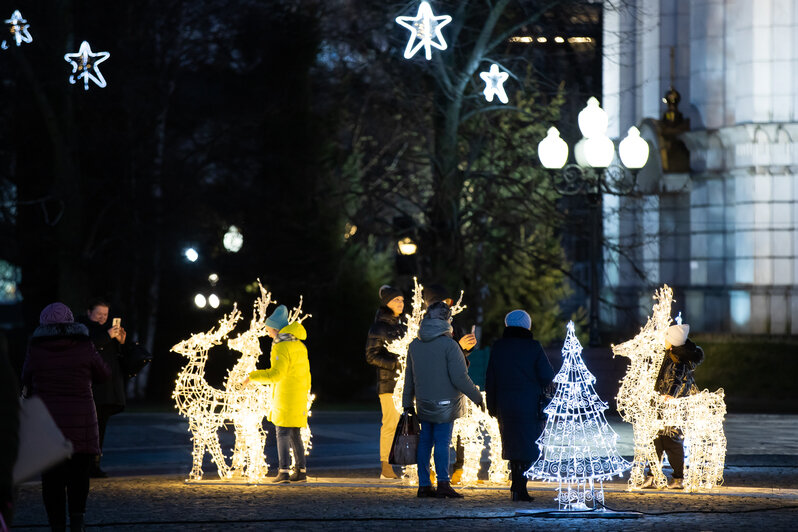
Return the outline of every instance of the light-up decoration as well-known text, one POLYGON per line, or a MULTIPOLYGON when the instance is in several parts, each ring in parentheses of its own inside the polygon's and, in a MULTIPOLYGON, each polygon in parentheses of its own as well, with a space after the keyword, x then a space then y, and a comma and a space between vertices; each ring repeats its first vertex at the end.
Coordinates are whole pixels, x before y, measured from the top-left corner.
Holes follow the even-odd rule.
POLYGON ((491 66, 488 72, 481 72, 480 77, 486 84, 483 94, 488 102, 492 102, 495 95, 503 104, 507 104, 509 100, 502 84, 508 79, 509 74, 505 72, 501 72, 498 65, 494 63, 491 66))
POLYGON ((588 100, 586 107, 582 109, 578 115, 578 124, 584 138, 579 141, 575 147, 574 154, 577 164, 583 167, 606 168, 611 164, 614 157, 614 145, 612 141, 606 134, 608 123, 608 115, 600 106, 599 102, 594 96, 588 100))
POLYGON ((618 454, 617 447, 618 436, 607 421, 603 412, 609 407, 597 394, 593 385, 597 381, 587 368, 581 356, 582 347, 575 335, 573 321, 567 324, 567 334, 562 350, 563 362, 561 368, 553 380, 557 385, 557 390, 552 400, 544 410, 547 415, 547 421, 543 432, 537 441, 541 454, 526 474, 529 478, 538 478, 548 482, 558 482, 557 499, 560 511, 582 511, 592 509, 598 501, 603 511, 603 482, 622 475, 631 465, 618 454))
POLYGON ((223 238, 223 245, 225 249, 236 254, 243 247, 243 236, 239 229, 233 224, 224 235, 223 238))
MULTIPOLYGON (((468 401, 467 414, 455 421, 452 438, 452 442, 456 442, 456 436, 460 435, 461 441, 464 447, 464 464, 460 484, 476 484, 481 466, 481 455, 486 445, 490 442, 489 456, 490 464, 488 474, 490 482, 506 483, 508 476, 508 462, 502 459, 501 439, 497 420, 468 401)), ((419 326, 426 311, 423 308, 423 287, 414 277, 414 287, 410 314, 405 315, 406 333, 401 337, 386 344, 386 349, 398 356, 399 366, 396 385, 392 397, 398 411, 403 411, 402 400, 407 354, 409 345, 418 335, 419 326)), ((413 485, 417 483, 417 465, 405 466, 405 475, 413 485)), ((451 308, 453 316, 463 311, 467 307, 462 304, 463 294, 462 290, 459 299, 451 308)), ((434 457, 430 466, 434 471, 434 457)))
POLYGON ((205 308, 207 303, 207 301, 204 295, 202 294, 196 294, 194 298, 194 302, 196 307, 201 308, 205 308))
POLYGON ((665 488, 667 484, 660 459, 657 455, 653 441, 664 429, 671 427, 682 431, 690 464, 685 469, 683 484, 686 491, 709 489, 722 483, 726 449, 726 440, 723 425, 726 409, 723 389, 712 392, 705 390, 693 395, 681 398, 667 399, 656 391, 655 384, 667 351, 665 347, 665 333, 671 322, 672 289, 665 285, 654 293, 655 302, 651 315, 638 335, 626 342, 612 347, 614 356, 628 357, 631 362, 617 395, 617 409, 622 418, 633 425, 635 453, 629 481, 629 489, 640 489, 645 479, 645 468, 649 466, 656 488, 665 488))
POLYGON ((398 24, 410 30, 411 34, 404 52, 404 58, 410 59, 423 47, 425 51, 426 60, 431 60, 431 46, 443 51, 448 47, 440 30, 451 21, 451 17, 447 15, 435 16, 428 1, 421 1, 416 17, 400 16, 395 19, 398 24))
MULTIPOLYGON (((15 10, 9 19, 8 19, 3 22, 9 25, 9 31, 16 45, 19 46, 23 43, 32 43, 32 37, 29 32, 29 25, 26 19, 23 18, 19 10, 15 10)), ((8 49, 8 41, 4 39, 0 43, 0 47, 3 49, 8 49)))
POLYGON ((409 256, 415 254, 417 251, 417 245, 410 237, 406 237, 398 241, 397 245, 399 251, 401 255, 409 256))
POLYGON ((184 250, 184 255, 189 262, 195 262, 198 260, 199 256, 198 252, 193 248, 188 248, 184 250))
POLYGON ((70 84, 75 84, 82 78, 84 82, 84 90, 89 90, 89 81, 94 82, 98 87, 102 88, 106 86, 106 82, 97 66, 110 57, 110 52, 92 52, 88 41, 83 41, 80 46, 78 52, 74 53, 65 54, 63 59, 72 64, 72 74, 69 78, 70 84))
POLYGON ((538 157, 544 167, 548 169, 561 169, 566 164, 568 157, 568 145, 560 136, 558 129, 554 127, 550 127, 547 132, 547 136, 538 143, 538 157))
POLYGON ((220 298, 215 294, 210 294, 208 297, 208 304, 211 308, 215 309, 219 307, 220 305, 220 298))
MULTIPOLYGON (((268 467, 264 453, 266 437, 263 420, 271 408, 271 384, 250 383, 246 386, 242 384, 256 365, 261 353, 260 338, 267 335, 265 324, 269 305, 276 302, 258 281, 261 296, 255 301, 253 316, 248 330, 228 340, 242 314, 236 308, 220 321, 219 327, 206 333, 199 333, 174 346, 172 350, 186 356, 189 361, 178 376, 173 394, 179 413, 189 419, 189 430, 192 434, 193 448, 193 467, 189 476, 190 480, 202 479, 202 463, 206 451, 210 453, 220 478, 244 477, 250 482, 258 482, 266 477, 268 467), (242 354, 226 377, 224 390, 218 390, 207 383, 204 375, 209 349, 226 341, 229 348, 242 354), (219 443, 218 430, 229 423, 234 427, 236 438, 230 467, 226 462, 219 443)), ((302 321, 311 316, 302 312, 302 298, 299 304, 289 314, 289 322, 302 321)), ((308 426, 300 430, 306 454, 310 452, 312 435, 308 426)), ((308 393, 308 416, 315 395, 308 393)))

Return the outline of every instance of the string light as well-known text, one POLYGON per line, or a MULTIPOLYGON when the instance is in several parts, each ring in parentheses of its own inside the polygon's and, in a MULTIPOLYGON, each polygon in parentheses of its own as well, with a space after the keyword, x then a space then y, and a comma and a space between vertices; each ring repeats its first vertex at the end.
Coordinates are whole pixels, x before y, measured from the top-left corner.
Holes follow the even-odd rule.
POLYGON ((567 334, 562 350, 563 362, 561 368, 553 380, 557 383, 557 390, 552 400, 544 410, 547 415, 547 421, 543 432, 537 441, 541 454, 525 475, 531 478, 540 478, 547 482, 558 482, 557 497, 560 511, 581 511, 590 509, 588 502, 595 508, 595 502, 604 503, 603 482, 629 469, 630 464, 619 455, 617 449, 617 435, 606 420, 604 412, 609 406, 600 399, 593 386, 596 380, 587 368, 581 356, 582 347, 575 335, 574 325, 571 320, 567 326, 567 334))
MULTIPOLYGON (((271 409, 272 403, 271 384, 262 384, 250 381, 247 386, 243 385, 250 372, 255 370, 261 354, 260 339, 268 334, 265 323, 269 305, 276 302, 258 280, 260 295, 254 303, 253 317, 248 329, 234 338, 228 339, 242 316, 235 305, 233 311, 222 319, 216 329, 196 334, 174 346, 172 350, 186 356, 189 360, 178 376, 172 396, 181 415, 189 418, 189 430, 192 434, 193 448, 193 467, 189 475, 190 480, 202 479, 202 463, 206 451, 210 453, 220 478, 244 477, 250 482, 257 482, 265 478, 268 472, 268 465, 264 452, 267 434, 262 422, 271 409), (205 366, 210 348, 222 344, 226 339, 229 349, 242 353, 235 365, 229 370, 222 391, 210 386, 205 379, 205 366), (219 443, 218 430, 229 423, 235 429, 235 441, 230 467, 227 464, 219 443)), ((289 314, 288 323, 301 322, 312 315, 302 312, 302 297, 300 302, 289 314)), ((300 430, 306 455, 310 453, 312 433, 307 425, 300 430)), ((307 403, 308 417, 315 396, 309 393, 307 403)))
MULTIPOLYGON (((477 482, 480 469, 482 452, 489 441, 490 443, 489 458, 490 464, 488 472, 489 482, 506 483, 509 463, 501 458, 502 450, 498 421, 468 401, 467 411, 465 415, 455 421, 452 441, 459 435, 464 448, 464 462, 461 484, 473 484, 477 482)), ((409 345, 418 335, 420 324, 426 311, 423 308, 423 287, 414 276, 414 287, 410 313, 405 316, 406 332, 403 336, 386 344, 386 349, 397 355, 399 363, 396 385, 393 394, 394 405, 401 412, 403 408, 402 400, 407 353, 409 345)), ((417 465, 405 466, 404 474, 413 484, 417 483, 417 465)), ((451 307, 451 313, 453 317, 466 309, 462 302, 465 293, 461 291, 459 299, 451 307)), ((434 458, 431 462, 431 469, 434 469, 434 458)))
MULTIPOLYGON (((19 10, 15 10, 9 19, 5 20, 4 22, 9 25, 9 31, 17 47, 24 43, 31 43, 33 39, 28 30, 29 26, 26 19, 25 20, 19 10)), ((0 44, 1 49, 8 49, 8 43, 4 38, 0 44)))
POLYGON ((425 50, 425 56, 427 60, 431 60, 431 46, 440 50, 444 50, 448 47, 442 35, 441 30, 444 26, 451 22, 452 18, 447 15, 435 16, 428 1, 421 1, 416 17, 402 16, 398 17, 394 20, 400 25, 411 31, 411 35, 408 42, 403 56, 407 59, 411 58, 423 47, 425 50), (416 45, 416 39, 419 39, 416 45))
POLYGON ((110 57, 110 52, 92 52, 88 41, 83 41, 80 46, 78 52, 65 54, 63 59, 72 64, 72 74, 69 78, 70 84, 76 84, 79 79, 83 78, 84 82, 84 90, 89 90, 89 81, 91 81, 101 88, 106 87, 106 82, 97 66, 110 57))
POLYGON ((645 471, 647 464, 654 478, 654 485, 661 489, 667 486, 667 480, 662 471, 662 464, 652 441, 664 430, 670 427, 682 431, 690 466, 685 468, 684 489, 691 492, 722 485, 726 450, 726 441, 723 425, 726 409, 723 389, 712 392, 705 390, 683 398, 667 399, 656 391, 655 384, 667 351, 665 345, 665 333, 671 323, 672 290, 667 284, 654 293, 655 302, 651 315, 638 335, 626 342, 612 347, 614 356, 624 356, 631 361, 616 398, 618 411, 622 418, 633 425, 635 453, 629 481, 629 489, 640 489, 645 479, 645 471))

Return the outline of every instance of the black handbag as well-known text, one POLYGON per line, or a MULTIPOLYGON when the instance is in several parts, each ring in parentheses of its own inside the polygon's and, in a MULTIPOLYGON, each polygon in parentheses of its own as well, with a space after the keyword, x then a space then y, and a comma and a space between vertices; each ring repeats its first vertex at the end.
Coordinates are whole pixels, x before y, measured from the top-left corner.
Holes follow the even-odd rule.
POLYGON ((131 345, 125 347, 125 352, 122 358, 122 370, 126 377, 129 378, 135 377, 152 359, 152 355, 142 346, 138 343, 134 343, 131 345))
POLYGON ((389 463, 393 465, 405 466, 417 463, 417 451, 419 440, 419 423, 416 414, 411 411, 406 411, 401 416, 396 429, 389 457, 389 463))

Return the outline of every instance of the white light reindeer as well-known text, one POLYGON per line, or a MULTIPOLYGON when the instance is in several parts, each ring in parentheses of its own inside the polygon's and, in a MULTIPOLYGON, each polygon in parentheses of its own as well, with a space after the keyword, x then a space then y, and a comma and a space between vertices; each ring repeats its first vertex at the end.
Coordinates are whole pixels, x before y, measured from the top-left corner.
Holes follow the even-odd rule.
POLYGON ((652 315, 636 337, 612 348, 615 356, 623 356, 630 359, 631 363, 622 381, 617 397, 617 409, 622 418, 633 425, 635 453, 629 481, 629 489, 640 488, 645 479, 645 466, 649 465, 656 487, 664 488, 667 483, 653 441, 661 431, 669 426, 682 431, 686 443, 690 462, 685 472, 684 489, 688 491, 711 488, 722 483, 726 449, 726 440, 723 428, 723 421, 726 411, 723 389, 713 392, 705 390, 690 396, 667 400, 655 390, 655 384, 666 353, 665 342, 665 333, 671 322, 672 289, 665 285, 653 295, 658 302, 653 306, 652 315))

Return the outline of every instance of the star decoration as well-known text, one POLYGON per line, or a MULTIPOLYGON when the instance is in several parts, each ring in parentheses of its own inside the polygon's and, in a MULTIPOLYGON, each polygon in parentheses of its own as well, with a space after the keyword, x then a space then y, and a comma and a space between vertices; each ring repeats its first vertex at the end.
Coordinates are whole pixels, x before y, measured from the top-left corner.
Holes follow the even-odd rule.
POLYGON ((507 104, 509 100, 502 84, 508 79, 509 74, 505 72, 500 72, 498 65, 494 63, 491 66, 489 71, 480 73, 480 76, 484 82, 485 80, 486 86, 483 92, 487 101, 492 102, 495 94, 503 104, 507 104))
POLYGON ((435 16, 428 2, 424 1, 420 4, 416 17, 402 16, 395 18, 397 23, 411 31, 411 35, 405 50, 404 55, 405 59, 411 59, 423 46, 425 50, 425 56, 427 60, 431 60, 431 46, 441 50, 445 50, 447 45, 441 33, 441 29, 446 25, 452 21, 451 17, 447 15, 435 16))
MULTIPOLYGON (((5 23, 10 25, 9 31, 11 34, 17 46, 20 46, 22 42, 28 43, 32 43, 32 38, 28 30, 29 26, 26 19, 23 18, 19 10, 15 10, 12 14, 10 18, 4 21, 5 23)), ((0 45, 4 49, 8 49, 8 42, 4 39, 0 45)))
POLYGON ((64 59, 72 64, 72 74, 69 78, 70 84, 76 84, 79 79, 83 77, 84 83, 84 90, 88 90, 90 80, 97 84, 101 88, 106 86, 106 81, 97 67, 102 62, 109 58, 109 52, 101 52, 93 53, 87 41, 82 41, 78 52, 74 53, 65 54, 64 59))

